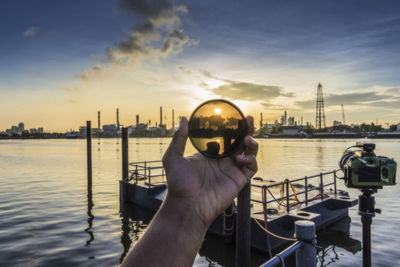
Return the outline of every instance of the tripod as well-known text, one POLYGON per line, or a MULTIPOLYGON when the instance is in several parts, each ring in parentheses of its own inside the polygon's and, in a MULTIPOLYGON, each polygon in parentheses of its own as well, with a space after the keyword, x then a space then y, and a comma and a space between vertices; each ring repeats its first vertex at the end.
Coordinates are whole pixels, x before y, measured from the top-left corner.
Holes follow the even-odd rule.
POLYGON ((381 209, 375 209, 375 198, 372 194, 376 193, 378 188, 367 188, 362 190, 363 194, 359 195, 359 215, 361 215, 362 229, 363 251, 363 267, 371 267, 371 229, 372 219, 375 215, 375 212, 381 214, 381 209))

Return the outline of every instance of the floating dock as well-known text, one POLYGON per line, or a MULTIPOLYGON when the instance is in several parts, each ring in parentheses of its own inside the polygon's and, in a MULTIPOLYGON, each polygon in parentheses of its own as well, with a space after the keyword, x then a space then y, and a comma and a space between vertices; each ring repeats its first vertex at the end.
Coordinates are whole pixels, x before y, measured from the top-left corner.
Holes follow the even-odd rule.
MULTIPOLYGON (((251 186, 251 248, 256 251, 266 253, 279 250, 288 245, 290 241, 275 237, 265 232, 265 227, 274 234, 279 236, 293 239, 294 229, 294 221, 299 220, 309 220, 314 222, 317 230, 323 229, 339 220, 348 216, 348 208, 357 205, 358 199, 349 197, 345 192, 337 190, 336 184, 338 169, 330 172, 322 173, 313 176, 276 183, 266 182, 260 177, 253 178, 251 186)), ((147 209, 155 213, 159 208, 167 192, 165 172, 160 161, 141 162, 129 163, 128 175, 120 182, 120 197, 121 207, 125 203, 131 203, 147 209)), ((225 212, 217 217, 209 228, 208 233, 215 235, 229 243, 233 243, 236 217, 237 212, 235 202, 225 212)))

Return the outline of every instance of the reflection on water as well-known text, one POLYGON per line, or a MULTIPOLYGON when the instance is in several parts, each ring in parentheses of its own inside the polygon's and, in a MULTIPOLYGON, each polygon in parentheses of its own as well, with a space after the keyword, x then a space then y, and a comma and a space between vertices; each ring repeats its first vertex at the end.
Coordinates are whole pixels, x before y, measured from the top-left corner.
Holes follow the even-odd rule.
MULTIPOLYGON (((143 233, 152 216, 151 213, 133 207, 120 213, 119 204, 119 180, 121 176, 121 154, 116 139, 101 139, 98 149, 93 149, 93 181, 91 189, 87 187, 86 156, 86 140, 0 140, 0 266, 7 266, 111 266, 119 264, 125 256, 127 252, 143 233)), ((279 181, 287 177, 292 178, 302 177, 337 168, 337 163, 345 148, 353 144, 355 140, 258 140, 260 151, 258 156, 259 168, 258 176, 279 181)), ((400 236, 396 235, 400 221, 398 196, 400 192, 398 186, 384 188, 376 194, 376 206, 382 209, 383 213, 374 217, 372 225, 372 254, 373 266, 391 266, 400 261, 400 255, 396 246, 387 244, 400 244, 400 236)), ((336 229, 327 229, 317 233, 318 243, 323 249, 318 252, 323 266, 360 266, 362 255, 360 250, 361 224, 357 206, 349 210, 350 221, 343 224, 351 227, 345 231, 336 229)), ((234 250, 232 246, 225 246, 223 241, 208 235, 195 261, 195 266, 233 266, 234 258, 234 250)), ((131 138, 129 155, 130 161, 159 160, 167 148, 170 138, 131 138)), ((376 140, 376 154, 390 156, 400 161, 400 140, 376 140)), ((252 257, 254 266, 267 260, 265 255, 253 253, 252 257)), ((346 189, 354 198, 360 193, 356 190, 348 190, 339 182, 338 189, 346 189)), ((197 151, 188 144, 187 155, 197 151)))
POLYGON ((84 230, 89 234, 89 238, 86 242, 86 246, 89 246, 94 239, 94 235, 92 229, 92 228, 94 217, 92 213, 92 209, 94 205, 92 198, 92 185, 90 184, 88 185, 87 200, 87 213, 88 217, 87 219, 88 227, 84 230))

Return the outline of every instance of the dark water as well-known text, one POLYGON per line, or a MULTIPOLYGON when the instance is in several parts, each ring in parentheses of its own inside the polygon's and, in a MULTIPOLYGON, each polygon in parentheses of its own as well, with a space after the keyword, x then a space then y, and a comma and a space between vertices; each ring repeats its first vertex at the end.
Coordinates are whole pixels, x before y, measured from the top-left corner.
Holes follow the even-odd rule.
MULTIPOLYGON (((85 140, 26 140, 0 141, 0 266, 95 266, 109 266, 118 265, 127 251, 144 232, 151 216, 147 211, 136 208, 124 211, 120 215, 118 181, 121 176, 121 154, 119 141, 115 139, 102 139, 98 145, 97 140, 93 140, 93 185, 91 195, 87 189, 85 140)), ((258 158, 260 169, 257 176, 277 180, 301 177, 337 168, 337 162, 345 147, 353 144, 354 140, 259 140, 260 150, 258 158)), ((391 186, 379 191, 376 197, 377 207, 384 211, 373 219, 372 230, 372 248, 373 266, 400 266, 400 237, 398 233, 400 218, 399 211, 400 203, 398 186, 391 186)), ((319 266, 362 266, 362 253, 360 249, 361 233, 361 225, 356 206, 349 211, 351 222, 345 220, 333 229, 318 233, 318 245, 325 248, 319 253, 319 266)), ((208 236, 195 262, 195 266, 234 266, 233 246, 222 246, 221 241, 208 236)), ((166 149, 170 139, 130 139, 130 160, 159 160, 166 149)), ((393 157, 400 162, 400 140, 377 140, 377 154, 393 157)), ((265 255, 253 254, 253 262, 255 266, 265 261, 265 255)), ((353 197, 359 194, 357 190, 348 190, 353 197)), ((188 145, 188 153, 194 153, 193 148, 188 145)))

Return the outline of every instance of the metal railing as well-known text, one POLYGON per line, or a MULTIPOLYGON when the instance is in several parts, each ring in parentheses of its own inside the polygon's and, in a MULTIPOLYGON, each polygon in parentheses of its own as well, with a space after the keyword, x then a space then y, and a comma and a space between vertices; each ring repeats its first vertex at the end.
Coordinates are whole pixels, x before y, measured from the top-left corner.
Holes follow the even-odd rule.
POLYGON ((259 267, 272 267, 281 264, 285 267, 284 260, 293 253, 296 252, 296 266, 316 267, 316 250, 315 227, 315 223, 311 221, 300 220, 295 222, 295 235, 298 241, 293 244, 281 252, 272 257, 271 259, 259 267))
POLYGON ((136 185, 140 181, 145 181, 145 185, 149 188, 153 187, 161 183, 165 183, 165 171, 161 161, 146 161, 129 163, 129 166, 133 166, 133 169, 129 170, 129 177, 128 181, 133 181, 136 185))
MULTIPOLYGON (((252 182, 251 187, 261 191, 262 200, 256 199, 251 199, 251 202, 263 205, 263 209, 268 210, 268 205, 275 202, 286 208, 286 212, 288 213, 292 207, 302 204, 308 205, 312 201, 318 199, 325 200, 325 187, 333 186, 333 194, 337 194, 337 170, 332 171, 319 174, 291 180, 287 179, 285 181, 268 185, 259 185, 252 182), (275 197, 271 190, 279 186, 281 194, 279 197, 275 197), (300 185, 304 186, 304 190, 296 193, 295 187, 300 185), (313 191, 319 191, 318 197, 309 195, 313 191), (316 187, 311 185, 315 180, 318 184, 316 187), (297 197, 304 195, 304 200, 301 200, 297 197), (294 203, 290 203, 293 198, 298 200, 294 203), (324 184, 328 178, 331 182, 324 184), (290 188, 292 188, 292 193, 290 193, 290 188)), ((160 160, 155 161, 142 161, 129 163, 130 168, 128 181, 132 181, 137 185, 141 180, 149 188, 153 187, 166 182, 165 171, 160 160)))
POLYGON ((262 197, 262 201, 255 199, 251 199, 251 201, 257 203, 262 204, 264 209, 267 210, 270 203, 277 202, 278 204, 286 207, 286 211, 289 212, 291 207, 302 204, 308 205, 310 201, 317 199, 314 197, 310 198, 310 192, 317 190, 319 191, 319 197, 322 201, 325 197, 324 188, 331 186, 333 186, 333 191, 336 196, 337 192, 337 169, 332 171, 323 173, 311 176, 305 176, 305 177, 292 180, 286 179, 285 181, 268 185, 263 185, 251 184, 252 188, 256 188, 261 190, 262 197), (274 196, 270 189, 275 188, 280 187, 281 194, 284 188, 284 195, 277 198, 274 196), (304 190, 300 192, 295 192, 294 187, 300 185, 299 182, 304 182, 304 190), (324 179, 328 175, 333 175, 331 179, 332 182, 324 184, 324 179), (309 180, 313 181, 318 180, 314 178, 319 178, 319 186, 312 186, 309 180), (304 200, 300 201, 297 197, 304 194, 304 200), (293 198, 297 199, 296 203, 290 204, 290 202, 293 198), (288 191, 291 186, 293 192, 291 195, 288 191), (269 201, 267 191, 273 199, 269 201), (287 204, 280 204, 285 201, 287 204))

